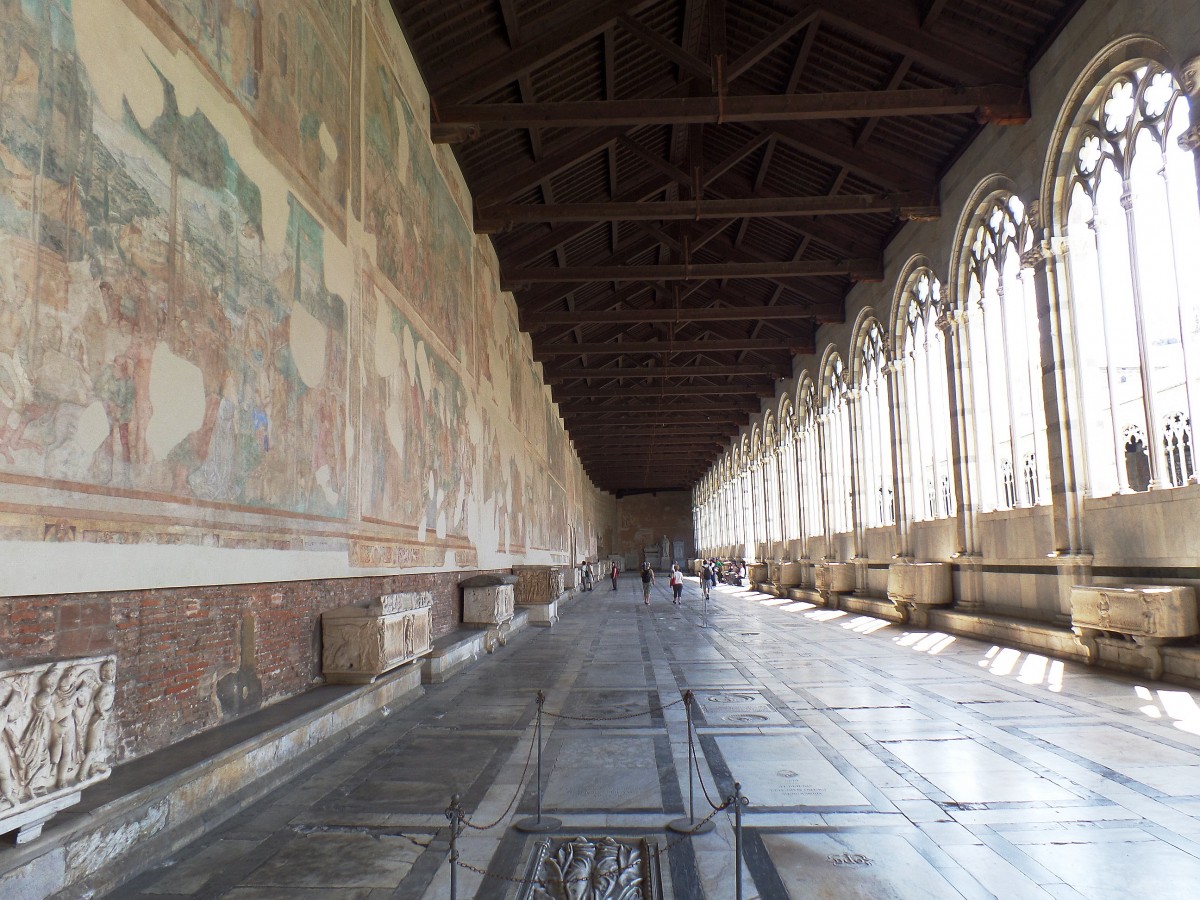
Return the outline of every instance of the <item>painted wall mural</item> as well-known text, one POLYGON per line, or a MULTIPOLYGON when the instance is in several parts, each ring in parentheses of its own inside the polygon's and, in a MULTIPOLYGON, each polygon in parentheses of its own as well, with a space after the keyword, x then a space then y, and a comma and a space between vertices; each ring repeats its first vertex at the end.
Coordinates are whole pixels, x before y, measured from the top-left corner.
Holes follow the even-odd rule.
MULTIPOLYGON (((320 0, 0 0, 0 490, 10 502, 0 513, 0 553, 22 541, 191 545, 340 553, 308 577, 336 576, 362 569, 491 565, 559 557, 608 526, 614 507, 584 477, 517 322, 512 298, 498 290, 498 268, 490 243, 471 234, 461 176, 425 135, 424 95, 395 21, 381 4, 320 0), (115 34, 128 46, 123 54, 107 53, 115 34)), ((148 563, 138 585, 169 578, 148 563)))

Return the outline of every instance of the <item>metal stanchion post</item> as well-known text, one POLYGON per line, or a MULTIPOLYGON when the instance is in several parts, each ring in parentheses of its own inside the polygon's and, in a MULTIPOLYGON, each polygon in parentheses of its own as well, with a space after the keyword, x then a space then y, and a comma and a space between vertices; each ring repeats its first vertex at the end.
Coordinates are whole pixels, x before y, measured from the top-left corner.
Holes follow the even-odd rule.
POLYGON ((701 627, 706 628, 708 627, 708 605, 710 589, 706 586, 703 599, 704 600, 703 607, 703 623, 701 627))
POLYGON ((545 698, 544 692, 539 690, 537 694, 537 703, 538 707, 536 725, 537 757, 536 812, 536 817, 523 819, 517 822, 512 826, 517 830, 528 833, 541 833, 559 830, 562 825, 561 820, 551 817, 542 817, 542 715, 545 698))
POLYGON ((687 719, 688 748, 689 802, 688 817, 675 819, 668 823, 667 827, 674 832, 699 835, 711 832, 715 827, 711 820, 701 821, 697 820, 694 814, 694 782, 695 756, 693 738, 692 705, 694 694, 690 689, 684 693, 685 708, 687 719))
POLYGON ((458 837, 462 830, 463 811, 460 802, 459 794, 453 794, 451 800, 451 804, 444 813, 450 822, 450 900, 457 900, 457 872, 459 855, 457 843, 458 837))
POLYGON ((742 883, 742 808, 746 802, 741 793, 741 786, 739 782, 734 782, 735 791, 733 800, 735 805, 735 894, 736 900, 742 900, 743 896, 742 883))

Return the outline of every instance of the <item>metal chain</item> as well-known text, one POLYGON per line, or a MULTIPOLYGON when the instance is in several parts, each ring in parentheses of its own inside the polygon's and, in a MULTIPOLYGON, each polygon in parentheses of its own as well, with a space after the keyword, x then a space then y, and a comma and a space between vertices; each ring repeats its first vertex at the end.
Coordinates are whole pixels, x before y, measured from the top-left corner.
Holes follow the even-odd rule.
MULTIPOLYGON (((734 798, 730 798, 697 823, 692 829, 666 844, 659 851, 660 855, 666 853, 678 846, 684 841, 693 837, 695 832, 711 820, 720 812, 728 808, 734 804, 734 798)), ((461 868, 465 869, 489 879, 516 884, 524 884, 524 879, 505 875, 501 875, 459 860, 454 864, 461 868)), ((569 884, 584 883, 590 881, 590 877, 566 880, 562 884, 569 884)))
POLYGON ((705 798, 714 811, 718 811, 722 808, 727 807, 731 801, 727 801, 720 806, 714 803, 706 788, 699 765, 698 759, 698 755, 695 750, 695 741, 690 720, 689 721, 689 730, 688 734, 689 744, 689 754, 690 764, 695 772, 705 798))
POLYGON ((536 731, 535 736, 531 737, 529 750, 526 761, 515 792, 512 799, 498 818, 488 825, 478 825, 470 821, 464 813, 461 821, 469 828, 480 831, 485 831, 495 827, 505 820, 514 807, 525 785, 525 780, 533 755, 534 747, 536 743, 536 731))
POLYGON ((607 721, 614 721, 634 718, 663 711, 684 702, 684 697, 664 705, 650 708, 646 711, 605 717, 573 716, 545 711, 544 715, 554 718, 572 721, 600 722, 607 721))

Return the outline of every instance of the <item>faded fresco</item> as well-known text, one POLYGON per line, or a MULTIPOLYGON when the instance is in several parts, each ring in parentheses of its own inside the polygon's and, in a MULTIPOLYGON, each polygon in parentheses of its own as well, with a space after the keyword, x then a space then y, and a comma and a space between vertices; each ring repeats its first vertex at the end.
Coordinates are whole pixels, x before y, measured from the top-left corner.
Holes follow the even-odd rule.
POLYGON ((442 177, 421 130, 382 49, 373 27, 367 29, 363 91, 364 227, 376 240, 376 264, 390 283, 416 308, 430 329, 444 341, 451 354, 466 364, 472 360, 470 291, 473 237, 442 177))
MULTIPOLYGON (((91 0, 87 3, 0 0, 0 493, 0 541, 181 544, 212 548, 335 552, 341 560, 306 577, 364 569, 495 565, 560 557, 596 528, 585 517, 613 517, 612 501, 584 479, 516 319, 512 297, 499 291, 495 254, 466 225, 462 182, 449 156, 437 157, 405 92, 412 61, 391 59, 404 42, 396 23, 374 23, 378 5, 323 0, 91 0), (129 41, 127 52, 114 59, 105 27, 129 41)), ((139 584, 167 578, 149 565, 139 584)))
POLYGON ((0 471, 197 499, 344 516, 346 389, 346 305, 323 286, 323 230, 299 203, 292 203, 284 252, 272 252, 264 245, 260 191, 230 156, 227 143, 204 115, 180 113, 172 84, 160 77, 162 113, 147 125, 109 119, 93 98, 75 50, 69 21, 53 15, 51 3, 6 9, 0 143, 4 189, 0 228, 0 471))
POLYGON ((367 461, 362 501, 364 515, 391 523, 415 526, 421 539, 429 532, 439 537, 466 534, 468 505, 476 469, 476 450, 468 419, 473 405, 458 371, 441 356, 437 347, 382 290, 369 282, 363 293, 367 340, 364 407, 380 414, 364 416, 363 444, 367 461))
MULTIPOLYGON (((285 156, 341 234, 349 181, 351 3, 346 0, 143 0, 152 11, 166 16, 190 47, 215 72, 236 101, 246 110, 274 149, 285 156)), ((135 10, 144 4, 128 0, 135 10)))

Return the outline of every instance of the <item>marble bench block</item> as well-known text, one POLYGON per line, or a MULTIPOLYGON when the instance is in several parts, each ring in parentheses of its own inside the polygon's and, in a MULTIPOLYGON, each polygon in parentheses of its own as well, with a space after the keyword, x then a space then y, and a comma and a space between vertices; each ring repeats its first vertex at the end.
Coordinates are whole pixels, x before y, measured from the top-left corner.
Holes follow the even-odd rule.
POLYGON ((14 832, 17 845, 37 839, 46 821, 59 811, 78 802, 83 788, 109 777, 110 722, 115 696, 116 659, 113 655, 50 661, 31 661, 0 666, 0 836, 14 832))
POLYGON ((798 562, 782 562, 778 564, 778 573, 775 579, 775 583, 785 589, 798 586, 803 583, 803 578, 804 566, 798 562))
POLYGON ((898 561, 890 564, 888 572, 887 596, 901 616, 901 624, 911 622, 924 628, 928 621, 928 608, 949 605, 953 599, 950 567, 947 563, 932 562, 898 561))
POLYGON ((747 577, 749 582, 754 586, 767 583, 769 580, 769 566, 765 563, 756 563, 747 565, 747 577))
POLYGON ((1149 666, 1149 676, 1154 679, 1161 678, 1163 666, 1160 647, 1170 639, 1191 637, 1200 632, 1195 593, 1191 587, 1151 585, 1106 586, 1099 585, 1073 585, 1071 592, 1071 615, 1072 629, 1085 651, 1089 665, 1098 660, 1097 637, 1106 632, 1128 636, 1141 648, 1149 666))
POLYGON ((366 606, 350 605, 330 610, 322 615, 323 652, 323 674, 329 684, 364 684, 372 682, 380 675, 430 652, 432 633, 432 592, 417 592, 386 595, 366 606))

